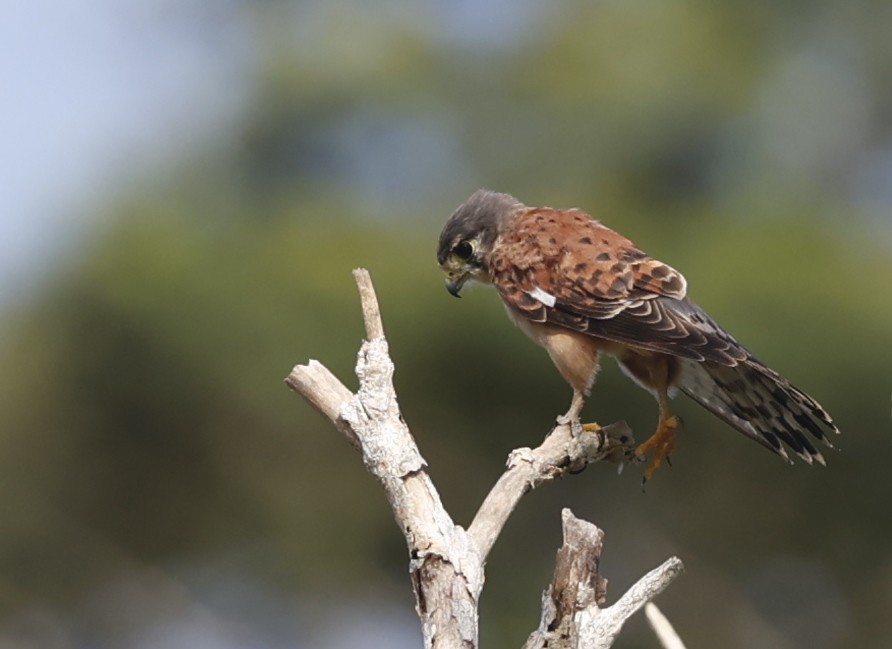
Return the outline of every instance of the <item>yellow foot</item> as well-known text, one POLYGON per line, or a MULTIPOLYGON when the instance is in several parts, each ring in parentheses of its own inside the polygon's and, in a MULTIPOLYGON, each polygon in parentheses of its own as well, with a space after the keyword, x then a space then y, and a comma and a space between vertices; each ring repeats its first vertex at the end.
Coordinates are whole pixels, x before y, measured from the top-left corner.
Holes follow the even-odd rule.
POLYGON ((596 433, 600 431, 602 427, 596 423, 582 423, 577 419, 569 422, 571 433, 574 437, 580 435, 584 432, 592 433, 596 433))
POLYGON ((681 422, 677 416, 671 416, 661 420, 655 433, 651 437, 636 448, 634 453, 636 457, 643 458, 649 451, 653 450, 653 455, 645 469, 643 481, 650 480, 664 459, 669 463, 669 455, 675 447, 675 432, 681 422))

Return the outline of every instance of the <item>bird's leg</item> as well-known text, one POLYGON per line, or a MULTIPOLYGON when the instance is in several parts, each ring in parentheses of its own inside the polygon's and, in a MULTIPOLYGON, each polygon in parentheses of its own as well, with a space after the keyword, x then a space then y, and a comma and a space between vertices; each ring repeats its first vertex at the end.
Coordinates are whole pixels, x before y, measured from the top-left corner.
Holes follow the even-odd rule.
POLYGON ((653 455, 644 472, 644 481, 649 480, 661 464, 664 458, 668 461, 675 444, 675 432, 680 424, 680 418, 670 415, 668 397, 665 389, 660 389, 658 393, 659 409, 659 419, 656 432, 647 440, 635 449, 635 457, 643 457, 653 449, 653 455))
POLYGON ((596 432, 601 429, 600 425, 594 422, 583 424, 580 421, 580 414, 585 402, 585 397, 584 393, 578 390, 574 389, 571 404, 569 410, 563 415, 558 418, 558 424, 569 424, 574 428, 581 425, 582 430, 589 432, 596 432))
POLYGON ((585 398, 583 393, 574 389, 570 407, 568 411, 561 417, 566 421, 579 421, 579 416, 584 405, 585 398))

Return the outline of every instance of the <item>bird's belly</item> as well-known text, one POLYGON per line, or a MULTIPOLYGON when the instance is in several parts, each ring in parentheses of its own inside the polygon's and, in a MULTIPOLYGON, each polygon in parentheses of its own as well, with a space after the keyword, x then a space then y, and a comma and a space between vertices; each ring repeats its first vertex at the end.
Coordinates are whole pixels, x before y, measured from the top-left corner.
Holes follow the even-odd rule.
MULTIPOLYGON (((536 323, 508 309, 509 316, 522 331, 535 342, 545 348, 561 375, 574 389, 587 394, 593 383, 599 367, 598 359, 599 351, 604 347, 611 347, 613 343, 588 335, 545 323, 536 323)), ((603 349, 608 353, 613 353, 611 349, 603 349)))

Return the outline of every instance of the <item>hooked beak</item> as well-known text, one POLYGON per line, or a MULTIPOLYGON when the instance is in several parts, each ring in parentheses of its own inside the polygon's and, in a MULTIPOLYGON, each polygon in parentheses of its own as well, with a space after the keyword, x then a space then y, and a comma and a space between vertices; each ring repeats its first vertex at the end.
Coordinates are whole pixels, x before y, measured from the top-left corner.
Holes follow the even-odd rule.
POLYGON ((446 288, 448 292, 456 298, 460 298, 460 292, 468 277, 467 275, 459 275, 454 277, 452 276, 447 277, 446 282, 446 288))

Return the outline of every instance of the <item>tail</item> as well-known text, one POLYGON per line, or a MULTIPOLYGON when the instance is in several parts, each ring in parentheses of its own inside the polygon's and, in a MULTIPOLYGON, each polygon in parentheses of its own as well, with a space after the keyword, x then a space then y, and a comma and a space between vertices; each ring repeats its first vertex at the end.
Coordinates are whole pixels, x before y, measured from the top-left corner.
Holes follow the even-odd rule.
POLYGON ((832 448, 827 432, 839 433, 829 414, 813 399, 753 357, 749 356, 732 366, 714 362, 681 359, 682 369, 678 386, 687 395, 718 417, 750 438, 789 461, 786 446, 809 464, 816 462, 825 465, 825 460, 812 442, 812 438, 832 448))

